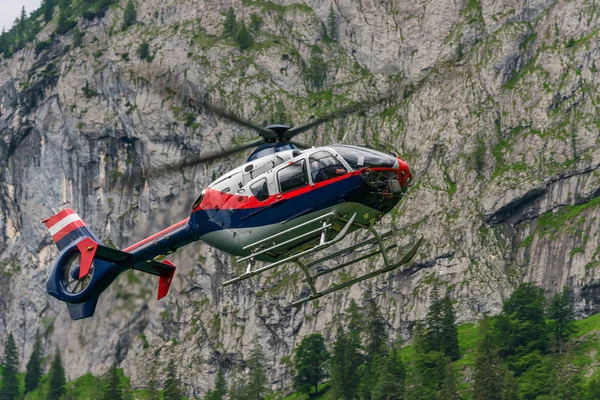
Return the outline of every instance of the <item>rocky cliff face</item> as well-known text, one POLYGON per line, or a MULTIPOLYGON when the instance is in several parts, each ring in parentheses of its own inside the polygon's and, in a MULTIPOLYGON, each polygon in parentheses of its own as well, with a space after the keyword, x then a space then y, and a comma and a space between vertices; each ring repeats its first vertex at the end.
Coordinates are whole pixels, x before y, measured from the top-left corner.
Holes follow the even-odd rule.
MULTIPOLYGON (((102 374, 113 361, 123 368, 137 386, 143 386, 150 362, 176 357, 188 394, 199 396, 211 387, 219 364, 229 373, 242 363, 255 339, 266 352, 271 381, 276 389, 290 386, 285 358, 304 335, 319 330, 331 341, 343 320, 342 314, 351 299, 375 298, 387 316, 391 328, 408 337, 413 322, 424 317, 432 287, 451 293, 460 321, 474 320, 481 312, 497 313, 517 282, 532 281, 544 287, 549 297, 567 285, 581 317, 597 312, 600 305, 600 247, 598 242, 600 179, 598 71, 598 5, 593 1, 382 1, 295 2, 147 0, 137 4, 138 24, 120 31, 123 9, 115 6, 102 18, 78 23, 82 38, 72 33, 58 37, 49 48, 36 55, 33 44, 0 63, 0 340, 12 332, 20 347, 23 366, 31 352, 36 331, 46 336, 46 351, 60 347, 70 379, 89 371, 102 374), (177 93, 156 89, 184 77, 205 90, 212 101, 254 122, 273 122, 284 113, 289 122, 299 123, 352 102, 398 89, 398 97, 361 115, 351 115, 328 124, 300 139, 318 145, 345 139, 347 143, 396 148, 409 163, 418 182, 408 199, 382 222, 382 229, 398 229, 402 245, 424 236, 425 242, 410 268, 368 281, 299 309, 289 307, 302 288, 297 271, 284 268, 260 279, 224 288, 219 283, 231 275, 231 257, 200 243, 188 246, 170 258, 179 267, 169 297, 155 302, 156 280, 137 274, 124 275, 102 296, 94 319, 71 322, 64 306, 45 294, 45 280, 57 251, 40 221, 61 207, 72 206, 101 239, 122 248, 186 217, 196 196, 213 178, 242 163, 244 155, 165 176, 148 176, 149 168, 199 154, 208 154, 252 138, 252 134, 207 113, 192 115, 177 102, 177 93), (253 47, 242 52, 232 39, 222 37, 224 14, 231 4, 239 20, 249 25, 253 14, 263 17, 253 47), (327 71, 322 91, 313 90, 310 73, 320 53, 327 71), (135 51, 142 42, 148 42, 153 60, 140 60, 135 51), (337 21, 336 35, 329 28, 330 4, 337 21)), ((44 41, 56 27, 56 18, 37 37, 44 41)))

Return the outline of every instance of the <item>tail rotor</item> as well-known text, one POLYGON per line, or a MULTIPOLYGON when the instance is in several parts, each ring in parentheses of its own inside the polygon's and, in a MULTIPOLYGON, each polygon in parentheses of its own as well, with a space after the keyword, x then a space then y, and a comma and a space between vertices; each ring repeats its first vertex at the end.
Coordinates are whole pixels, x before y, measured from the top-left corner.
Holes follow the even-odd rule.
POLYGON ((81 254, 77 251, 74 251, 61 267, 61 283, 67 293, 72 295, 76 295, 86 290, 92 281, 94 272, 94 267, 93 262, 88 273, 81 278, 80 277, 81 254))

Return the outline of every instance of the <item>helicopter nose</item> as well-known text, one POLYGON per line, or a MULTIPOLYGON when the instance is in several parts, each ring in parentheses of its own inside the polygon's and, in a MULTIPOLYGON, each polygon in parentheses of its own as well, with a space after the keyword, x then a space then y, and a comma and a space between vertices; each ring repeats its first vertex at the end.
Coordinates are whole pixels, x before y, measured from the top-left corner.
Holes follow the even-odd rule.
POLYGON ((398 163, 398 171, 397 173, 401 186, 404 187, 409 184, 412 180, 412 175, 410 171, 410 169, 408 165, 405 161, 398 157, 397 159, 398 163))

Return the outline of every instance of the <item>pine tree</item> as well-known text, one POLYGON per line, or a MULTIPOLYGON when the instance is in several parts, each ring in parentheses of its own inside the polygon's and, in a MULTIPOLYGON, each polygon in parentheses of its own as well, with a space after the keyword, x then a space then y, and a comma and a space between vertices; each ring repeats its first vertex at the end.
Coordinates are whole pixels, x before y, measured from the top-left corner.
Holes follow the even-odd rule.
POLYGON ((413 331, 413 341, 415 349, 414 364, 415 368, 412 377, 412 382, 409 383, 409 389, 407 392, 406 398, 422 400, 427 399, 434 399, 437 391, 441 388, 444 377, 444 371, 448 357, 441 351, 435 351, 430 349, 431 346, 426 338, 427 328, 428 327, 418 321, 413 331))
POLYGON ((254 32, 258 32, 262 26, 263 24, 263 18, 258 15, 259 14, 252 13, 250 16, 250 20, 249 29, 254 32))
POLYGON ((413 329, 413 345, 417 353, 427 353, 427 345, 425 339, 425 327, 422 321, 417 321, 413 329))
POLYGON ((226 14, 224 23, 223 28, 223 36, 228 37, 230 37, 234 36, 237 32, 237 23, 234 8, 230 6, 226 14))
POLYGON ((384 355, 385 348, 388 340, 388 336, 386 322, 375 302, 370 302, 367 313, 367 318, 365 326, 366 342, 365 350, 366 350, 367 361, 371 362, 375 357, 384 355))
POLYGON ((160 400, 160 394, 158 385, 157 372, 157 362, 158 361, 154 360, 149 370, 149 374, 147 378, 148 380, 148 385, 146 389, 147 396, 147 400, 160 400))
POLYGON ((246 385, 244 379, 239 372, 235 376, 231 384, 229 391, 229 400, 247 400, 246 385))
POLYGON ((337 19, 333 8, 333 4, 330 4, 330 8, 328 16, 328 23, 329 37, 334 40, 338 40, 338 34, 337 32, 338 28, 337 19))
POLYGON ((557 349, 559 354, 562 354, 564 343, 572 336, 576 329, 574 323, 575 316, 569 296, 568 288, 565 287, 562 292, 555 295, 552 299, 548 311, 548 316, 550 319, 551 340, 557 349))
POLYGON ((342 328, 338 334, 335 342, 333 348, 331 367, 331 377, 330 381, 334 398, 349 400, 356 398, 358 393, 359 385, 359 380, 358 369, 362 362, 362 358, 359 352, 359 343, 351 332, 346 333, 342 328))
POLYGON ((423 398, 430 398, 434 397, 436 392, 440 389, 444 381, 445 369, 447 362, 447 357, 442 351, 431 351, 424 353, 416 353, 414 361, 415 369, 415 385, 419 387, 421 393, 423 398))
POLYGON ((18 368, 19 363, 18 358, 18 351, 12 333, 8 337, 5 346, 2 376, 2 386, 0 389, 0 400, 17 400, 20 396, 20 391, 19 382, 17 378, 18 368))
POLYGON ((126 30, 129 26, 133 25, 136 21, 136 16, 137 18, 135 6, 132 0, 128 0, 126 7, 124 11, 124 17, 122 25, 122 30, 126 30))
POLYGON ((117 368, 114 362, 103 378, 103 400, 123 400, 123 388, 121 384, 117 368))
POLYGON ((56 31, 57 35, 63 35, 67 33, 74 27, 77 25, 77 22, 70 19, 71 15, 70 6, 70 0, 62 0, 59 5, 60 5, 59 10, 59 14, 56 31))
POLYGON ((294 374, 293 383, 295 390, 306 393, 310 398, 311 392, 311 388, 315 388, 315 393, 318 393, 318 385, 326 376, 326 362, 330 359, 330 354, 326 349, 324 340, 322 335, 317 333, 306 336, 295 350, 294 363, 294 374))
POLYGON ((55 0, 43 0, 42 4, 42 8, 44 17, 44 21, 47 23, 51 21, 54 15, 54 9, 56 5, 55 0))
POLYGON ((42 369, 41 360, 41 341, 39 335, 36 339, 32 353, 26 367, 25 386, 25 394, 30 392, 34 390, 38 387, 43 373, 42 369))
POLYGON ((519 400, 518 392, 518 388, 517 383, 512 372, 506 367, 504 369, 502 381, 502 389, 501 400, 519 400))
POLYGON ((372 395, 372 400, 399 400, 403 399, 405 388, 406 372, 401 357, 401 348, 399 344, 395 344, 390 350, 387 356, 377 367, 376 382, 373 388, 372 395))
POLYGON ((221 368, 219 366, 215 380, 215 389, 207 392, 204 398, 206 400, 223 400, 227 393, 227 385, 221 368))
POLYGON ((145 41, 138 46, 138 47, 136 52, 139 58, 148 62, 152 61, 152 57, 150 54, 150 50, 149 43, 145 41))
POLYGON ((518 398, 524 400, 536 400, 546 396, 550 396, 555 384, 554 380, 555 376, 554 365, 550 360, 544 359, 539 355, 539 351, 536 350, 531 353, 532 357, 525 355, 520 358, 518 363, 513 364, 515 371, 515 376, 518 377, 518 398))
POLYGON ((94 377, 94 385, 92 398, 95 399, 101 399, 103 398, 104 388, 104 383, 102 377, 94 377))
POLYGON ((451 299, 446 295, 442 300, 442 315, 443 315, 441 336, 442 350, 452 361, 457 361, 460 357, 458 338, 458 333, 456 325, 456 318, 454 308, 451 299))
POLYGON ((13 49, 14 52, 18 51, 21 47, 21 42, 22 40, 20 28, 20 18, 18 17, 17 16, 13 22, 13 28, 8 32, 14 32, 14 36, 13 49))
POLYGON ((274 123, 281 124, 286 124, 288 119, 284 103, 280 100, 276 100, 278 101, 275 104, 275 112, 272 118, 274 123))
POLYGON ((360 336, 362 332, 364 323, 363 320, 364 319, 360 308, 357 304, 353 298, 345 312, 345 320, 347 323, 348 332, 359 348, 360 346, 360 336))
POLYGON ((324 60, 322 55, 322 51, 317 45, 311 47, 311 55, 309 61, 309 66, 306 71, 310 83, 313 89, 317 90, 321 90, 327 77, 327 65, 324 60))
POLYGON ((58 349, 57 349, 49 370, 48 377, 48 392, 46 400, 59 400, 65 392, 66 379, 65 374, 64 368, 62 364, 62 360, 58 349))
POLYGON ((379 365, 382 361, 380 356, 376 356, 372 363, 365 361, 358 367, 359 385, 357 395, 358 398, 362 400, 372 400, 372 394, 377 378, 376 374, 377 372, 373 365, 379 365))
POLYGON ((19 38, 19 42, 18 47, 21 47, 26 43, 27 39, 27 30, 26 26, 27 18, 27 14, 24 6, 23 5, 20 15, 18 25, 19 38))
POLYGON ((183 397, 183 393, 180 380, 179 380, 174 359, 170 359, 167 368, 167 376, 166 378, 163 396, 164 400, 179 400, 183 397))
POLYGON ((460 400, 461 398, 458 388, 457 377, 457 373, 455 368, 450 359, 448 357, 444 367, 444 377, 441 386, 440 390, 437 395, 437 399, 442 400, 460 400))
POLYGON ((456 326, 455 315, 451 300, 447 295, 441 300, 437 295, 437 291, 433 291, 432 301, 426 318, 423 335, 423 345, 425 351, 441 351, 454 361, 460 357, 459 353, 458 334, 456 326))
POLYGON ((128 381, 127 381, 123 383, 122 384, 122 399, 125 400, 134 400, 133 393, 132 393, 130 385, 128 381))
POLYGON ((269 393, 269 389, 267 387, 267 377, 264 354, 261 349, 261 347, 257 340, 255 342, 246 365, 249 371, 246 387, 246 395, 248 400, 261 400, 269 393))
POLYGON ((364 319, 364 331, 366 335, 365 352, 364 362, 359 369, 360 380, 359 395, 361 399, 367 400, 371 399, 372 394, 377 378, 377 374, 376 365, 380 364, 384 361, 386 354, 388 337, 386 323, 375 302, 371 301, 368 305, 364 319))
POLYGON ((69 12, 71 5, 71 0, 58 0, 59 10, 62 11, 69 12))
POLYGON ((227 383, 225 379, 223 371, 222 371, 221 367, 219 367, 217 373, 217 375, 215 379, 215 391, 220 395, 219 399, 223 399, 227 394, 227 383))
POLYGON ((3 54, 5 58, 7 53, 8 48, 6 38, 6 32, 4 26, 0 35, 0 54, 3 54))
POLYGON ((254 40, 252 36, 246 27, 245 23, 242 22, 238 29, 235 37, 239 47, 241 50, 245 50, 253 46, 254 40))
POLYGON ((97 9, 96 14, 99 18, 103 18, 104 17, 106 12, 114 0, 97 0, 97 9))
POLYGON ((536 350, 545 351, 547 343, 547 336, 545 314, 545 298, 542 289, 531 283, 522 283, 504 303, 502 312, 497 316, 495 325, 501 350, 501 354, 505 357, 513 356, 520 357, 536 350))
POLYGON ((485 316, 479 325, 478 335, 479 335, 474 365, 473 378, 473 398, 476 400, 501 400, 502 392, 502 369, 501 360, 498 353, 499 351, 490 318, 485 316))
POLYGON ((22 9, 20 15, 20 23, 21 23, 23 27, 27 19, 27 14, 24 6, 22 6, 22 9))

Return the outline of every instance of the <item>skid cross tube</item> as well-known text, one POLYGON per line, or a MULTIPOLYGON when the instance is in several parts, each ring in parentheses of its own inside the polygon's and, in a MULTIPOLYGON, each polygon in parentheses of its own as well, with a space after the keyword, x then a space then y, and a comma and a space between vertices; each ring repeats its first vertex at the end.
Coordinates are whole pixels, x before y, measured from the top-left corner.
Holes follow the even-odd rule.
POLYGON ((262 244, 273 240, 279 237, 297 230, 303 227, 314 223, 323 221, 332 217, 336 217, 338 215, 334 212, 331 212, 324 215, 309 221, 303 223, 291 228, 276 234, 243 247, 244 251, 245 250, 252 248, 262 244))
MULTIPOLYGON (((355 215, 353 215, 340 232, 331 240, 320 244, 312 248, 290 256, 255 270, 247 269, 245 273, 222 283, 223 287, 251 277, 286 263, 295 261, 301 257, 306 256, 328 247, 342 240, 347 234, 354 221, 355 215)), ((324 223, 321 227, 305 234, 275 245, 261 251, 237 260, 239 262, 247 260, 253 260, 255 256, 279 247, 285 243, 289 243, 305 236, 329 229, 332 224, 330 223, 324 223)), ((286 233, 290 233, 295 228, 292 228, 277 235, 273 235, 271 238, 273 239, 286 233)), ((323 221, 324 217, 320 217, 308 222, 319 222, 323 221)))
MULTIPOLYGON (((340 256, 356 249, 377 242, 376 238, 372 238, 357 244, 351 246, 333 253, 325 256, 317 260, 311 262, 305 265, 309 268, 313 266, 317 265, 325 261, 336 258, 340 256)), ((381 235, 382 238, 386 238, 393 234, 392 230, 385 233, 385 234, 381 235)))
POLYGON ((313 230, 288 240, 269 247, 245 257, 238 259, 237 262, 240 262, 254 258, 258 255, 268 252, 288 244, 292 243, 297 240, 311 235, 318 232, 324 232, 328 228, 332 226, 332 225, 328 223, 324 223, 322 227, 313 230))

